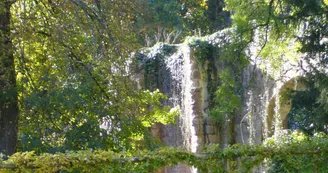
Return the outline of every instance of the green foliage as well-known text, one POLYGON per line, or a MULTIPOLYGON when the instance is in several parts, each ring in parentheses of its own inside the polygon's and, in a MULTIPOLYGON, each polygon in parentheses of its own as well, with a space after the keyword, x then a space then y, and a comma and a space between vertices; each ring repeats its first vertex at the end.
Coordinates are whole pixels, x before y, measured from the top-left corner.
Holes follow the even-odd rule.
POLYGON ((137 70, 139 70, 143 71, 144 77, 144 84, 143 89, 148 89, 152 91, 155 90, 160 87, 160 84, 159 84, 162 79, 160 79, 160 74, 162 71, 168 58, 176 52, 176 46, 162 43, 157 43, 156 45, 151 48, 142 49, 139 53, 135 55, 136 59, 137 73, 141 73, 137 70))
POLYGON ((190 37, 192 38, 188 38, 188 43, 190 47, 193 51, 194 55, 202 66, 205 66, 206 62, 211 62, 214 57, 216 48, 206 40, 202 40, 202 38, 190 37))
MULTIPOLYGON (((12 16, 13 42, 15 46, 15 53, 20 108, 19 137, 20 144, 17 148, 21 151, 29 151, 33 150, 37 153, 84 149, 90 148, 97 149, 110 149, 116 151, 129 150, 138 147, 143 148, 139 141, 149 134, 148 127, 152 124, 158 122, 171 124, 178 111, 172 111, 167 107, 160 107, 160 100, 166 97, 157 91, 152 92, 137 90, 128 70, 131 52, 140 47, 133 31, 133 25, 134 11, 138 1, 104 1, 100 2, 92 1, 50 1, 44 0, 38 1, 26 0, 16 2, 12 7, 12 16), (141 139, 135 140, 136 136, 141 136, 141 139)), ((147 138, 149 143, 153 139, 147 138)))
POLYGON ((149 47, 154 45, 159 42, 164 42, 170 44, 177 43, 183 40, 186 36, 195 35, 200 36, 212 33, 229 25, 229 13, 222 10, 224 6, 223 0, 211 0, 207 1, 203 0, 159 0, 155 1, 149 0, 139 1, 139 7, 134 22, 135 28, 139 34, 140 39, 143 43, 145 45, 149 47))
POLYGON ((213 109, 210 110, 210 115, 221 122, 225 120, 226 115, 231 116, 233 112, 241 106, 241 98, 234 92, 235 90, 236 85, 234 80, 233 75, 229 69, 230 68, 227 68, 221 72, 219 76, 220 81, 221 85, 218 86, 216 91, 215 94, 214 101, 215 105, 213 109))
POLYGON ((0 162, 1 167, 12 168, 25 172, 120 172, 153 172, 165 166, 172 166, 181 163, 192 165, 202 172, 250 172, 254 168, 260 164, 266 159, 267 163, 271 166, 269 170, 271 172, 283 171, 284 172, 293 171, 309 172, 316 171, 321 172, 327 170, 328 140, 327 136, 323 134, 316 134, 313 138, 300 133, 293 133, 290 135, 275 139, 268 139, 264 145, 236 145, 230 146, 222 150, 218 145, 209 145, 204 153, 192 153, 178 149, 172 148, 164 148, 154 151, 145 151, 122 152, 118 153, 110 151, 96 150, 86 150, 82 151, 52 154, 45 153, 37 156, 34 152, 15 153, 9 160, 0 162))
POLYGON ((248 43, 248 38, 245 38, 241 35, 232 30, 232 32, 221 32, 227 36, 224 36, 230 38, 226 40, 220 40, 219 42, 212 45, 212 50, 214 50, 212 56, 214 60, 209 64, 220 64, 221 69, 217 70, 218 74, 214 82, 213 81, 215 88, 211 89, 212 100, 210 106, 209 115, 221 122, 222 122, 228 117, 232 117, 234 112, 240 108, 241 104, 241 95, 242 91, 241 80, 241 76, 243 68, 249 63, 249 58, 245 51, 245 47, 248 43))
MULTIPOLYGON (((278 1, 274 0, 250 0, 246 1, 240 0, 226 0, 226 10, 230 10, 234 12, 232 17, 233 21, 233 27, 236 28, 235 35, 240 35, 247 40, 245 46, 250 43, 255 43, 257 47, 257 56, 265 60, 264 65, 270 64, 273 71, 278 71, 284 62, 297 60, 298 54, 299 52, 306 53, 305 61, 311 64, 311 68, 307 73, 318 73, 321 69, 326 67, 325 58, 327 54, 327 50, 322 41, 327 35, 326 29, 327 27, 326 16, 328 8, 325 1, 315 1, 307 0, 303 1, 285 0, 278 1)), ((273 72, 271 75, 275 75, 273 72)))
POLYGON ((180 31, 183 29, 183 18, 179 15, 180 13, 181 5, 178 1, 174 0, 160 0, 158 1, 146 0, 140 2, 140 12, 136 16, 136 20, 135 24, 137 31, 141 34, 139 40, 143 41, 146 46, 152 46, 158 42, 174 43, 179 40, 180 31))
MULTIPOLYGON (((24 172, 80 172, 151 172, 166 165, 175 165, 180 162, 193 165, 203 172, 225 172, 225 165, 229 165, 231 171, 240 167, 240 172, 248 172, 266 158, 272 161, 271 171, 286 171, 295 172, 303 170, 309 171, 314 170, 321 172, 326 170, 327 147, 327 136, 320 134, 312 138, 299 135, 289 137, 280 142, 268 140, 265 146, 235 145, 222 150, 218 147, 208 148, 206 156, 173 149, 164 149, 152 151, 131 151, 135 149, 155 148, 156 142, 149 137, 149 127, 154 123, 171 123, 178 114, 178 108, 172 110, 168 107, 162 107, 160 103, 166 97, 156 90, 152 92, 136 90, 127 68, 130 62, 129 55, 139 47, 135 31, 144 35, 157 35, 159 40, 170 37, 170 33, 175 30, 183 30, 183 35, 190 34, 196 29, 200 29, 202 34, 210 33, 216 25, 211 17, 218 15, 209 4, 216 1, 189 0, 179 1, 148 1, 146 6, 140 5, 143 1, 94 1, 26 0, 16 2, 12 7, 12 41, 14 45, 20 108, 21 112, 19 128, 20 151, 35 151, 15 154, 8 161, 0 163, 13 164, 24 172), (54 153, 59 151, 84 149, 84 151, 50 154, 44 152, 54 153), (108 123, 103 129, 98 126, 108 123), (90 148, 98 150, 86 150, 90 148)), ((321 93, 308 100, 315 103, 298 109, 303 114, 313 114, 313 109, 327 112, 327 77, 319 71, 326 66, 327 45, 320 42, 327 36, 327 1, 261 0, 226 0, 227 9, 233 11, 233 31, 228 45, 224 46, 220 52, 212 45, 201 41, 194 44, 195 53, 202 63, 219 57, 223 67, 216 79, 219 87, 212 94, 214 103, 210 114, 223 121, 223 116, 232 114, 240 104, 240 71, 249 61, 245 49, 258 38, 261 49, 258 50, 258 56, 276 63, 277 68, 282 62, 281 56, 290 50, 290 43, 295 41, 295 34, 301 44, 288 53, 292 58, 298 50, 309 54, 308 60, 319 57, 319 63, 312 67, 314 72, 323 75, 314 77, 315 91, 321 93), (305 27, 303 35, 297 36, 302 23, 310 23, 305 27)), ((147 74, 153 72, 158 64, 147 64, 147 74)), ((306 121, 305 126, 311 125, 306 121)), ((171 47, 165 51, 172 51, 171 47)))
POLYGON ((323 132, 327 133, 325 126, 328 122, 326 109, 322 102, 319 101, 320 95, 321 92, 319 88, 315 87, 315 81, 314 76, 307 76, 309 77, 297 81, 305 85, 306 89, 302 91, 297 91, 291 90, 285 94, 288 98, 292 100, 292 106, 291 110, 288 115, 288 125, 289 129, 299 129, 309 134, 313 134, 316 132, 323 132))
POLYGON ((325 69, 327 68, 327 48, 325 40, 327 37, 327 15, 328 10, 327 1, 316 1, 306 0, 302 1, 286 0, 226 0, 226 10, 233 11, 232 19, 233 19, 232 25, 234 29, 234 38, 230 44, 235 45, 230 48, 236 49, 235 54, 231 51, 228 51, 227 57, 232 58, 237 54, 245 52, 251 46, 253 53, 256 48, 255 61, 260 57, 267 74, 277 78, 280 72, 283 63, 298 60, 299 53, 303 53, 302 61, 300 63, 304 72, 311 78, 311 83, 315 85, 308 91, 294 93, 293 108, 289 116, 290 120, 301 124, 295 125, 310 133, 314 133, 314 129, 322 131, 324 124, 328 121, 322 121, 326 119, 327 111, 325 110, 327 97, 326 91, 327 86, 325 69), (304 67, 304 62, 309 63, 308 67, 304 67))
POLYGON ((188 32, 189 35, 195 35, 200 36, 207 35, 227 27, 230 25, 230 13, 226 11, 223 11, 225 4, 223 0, 182 0, 183 8, 181 11, 182 16, 184 16, 184 25, 189 29, 188 32))
POLYGON ((206 71, 208 83, 208 90, 210 94, 210 106, 209 115, 215 119, 222 123, 229 116, 231 117, 236 110, 240 107, 241 101, 240 92, 241 94, 241 84, 240 86, 242 69, 248 64, 248 57, 240 45, 245 43, 242 38, 237 35, 233 35, 233 32, 227 30, 221 32, 220 35, 224 35, 224 38, 221 37, 213 39, 208 37, 203 37, 199 38, 195 37, 188 38, 186 41, 190 46, 196 59, 203 67, 206 71), (217 69, 218 64, 221 69, 217 69))
POLYGON ((132 104, 142 105, 144 104, 148 106, 142 108, 138 108, 143 112, 140 112, 140 114, 151 114, 151 117, 138 117, 138 119, 142 122, 143 126, 148 127, 155 123, 161 123, 165 124, 174 123, 174 121, 175 117, 180 115, 180 111, 179 107, 172 108, 172 109, 168 106, 162 106, 161 102, 159 101, 162 99, 167 99, 167 96, 166 96, 159 92, 159 90, 158 89, 153 92, 148 91, 148 90, 144 91, 140 91, 140 93, 139 97, 128 99, 127 105, 132 104))
MULTIPOLYGON (((233 25, 236 29, 236 34, 239 34, 246 39, 246 45, 255 41, 257 46, 257 56, 265 59, 264 63, 270 63, 272 70, 279 71, 282 64, 286 61, 296 61, 297 53, 304 44, 301 46, 299 38, 307 37, 300 32, 303 23, 309 20, 300 16, 295 16, 295 10, 306 11, 302 6, 302 8, 294 6, 294 2, 284 1, 266 0, 256 1, 226 0, 226 9, 234 11, 232 18, 233 20, 233 25), (300 34, 302 36, 297 38, 300 34)), ((313 3, 313 8, 317 8, 315 3, 313 3)), ((304 3, 304 5, 308 3, 303 1, 299 5, 304 3)))
POLYGON ((271 139, 268 139, 265 144, 266 145, 271 146, 274 142, 275 148, 280 149, 286 153, 284 155, 274 154, 269 163, 269 168, 268 172, 325 172, 327 169, 327 165, 324 163, 327 162, 327 153, 320 153, 323 151, 323 147, 326 147, 327 135, 320 133, 315 133, 313 137, 308 136, 295 130, 292 134, 283 136, 275 140, 271 139), (306 149, 310 147, 314 149, 311 151, 306 149), (283 148, 287 145, 290 150, 283 148))

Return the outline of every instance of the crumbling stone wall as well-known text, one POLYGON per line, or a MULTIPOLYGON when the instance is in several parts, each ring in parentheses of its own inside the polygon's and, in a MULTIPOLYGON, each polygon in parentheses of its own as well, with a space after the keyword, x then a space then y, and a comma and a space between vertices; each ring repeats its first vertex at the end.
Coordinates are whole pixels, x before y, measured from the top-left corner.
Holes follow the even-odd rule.
MULTIPOLYGON (((176 118, 176 124, 165 125, 161 124, 156 124, 152 126, 151 131, 153 135, 164 143, 170 146, 178 147, 195 152, 201 152, 206 144, 220 144, 222 147, 227 145, 227 134, 231 138, 234 143, 240 143, 247 144, 252 143, 261 144, 265 139, 270 137, 280 130, 286 128, 286 117, 290 109, 290 105, 288 100, 281 100, 280 94, 289 88, 295 87, 295 77, 303 75, 295 68, 298 62, 287 62, 291 64, 285 64, 275 77, 266 71, 269 70, 259 66, 265 62, 253 59, 249 65, 242 70, 241 86, 242 90, 241 95, 242 103, 241 108, 234 113, 234 117, 230 122, 220 123, 208 116, 207 112, 211 94, 208 89, 211 74, 206 73, 220 73, 221 64, 210 64, 215 66, 217 70, 209 72, 208 68, 210 62, 206 61, 200 62, 192 47, 187 43, 176 45, 171 45, 159 44, 154 47, 143 52, 143 62, 158 62, 152 73, 145 74, 144 67, 140 66, 138 74, 135 75, 139 88, 143 89, 147 88, 145 82, 151 78, 153 86, 168 96, 168 100, 162 103, 174 107, 179 105, 181 109, 181 116, 176 118), (227 127, 226 132, 222 131, 222 125, 227 127)), ((159 172, 166 172, 170 173, 181 172, 194 172, 195 170, 185 165, 180 165, 170 168, 164 168, 159 172)), ((214 41, 226 39, 224 34, 218 32, 208 37, 207 41, 211 43, 214 41)), ((259 167, 255 172, 261 172, 263 168, 259 167)), ((303 89, 300 84, 298 89, 303 89)))

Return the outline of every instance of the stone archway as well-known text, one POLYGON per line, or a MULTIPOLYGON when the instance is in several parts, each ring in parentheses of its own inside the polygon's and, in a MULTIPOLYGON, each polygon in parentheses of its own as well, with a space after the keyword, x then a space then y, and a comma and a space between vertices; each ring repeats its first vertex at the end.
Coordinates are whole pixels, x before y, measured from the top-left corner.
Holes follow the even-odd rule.
POLYGON ((292 100, 284 95, 289 90, 303 91, 307 88, 304 82, 301 81, 305 79, 306 78, 299 76, 291 79, 286 82, 281 86, 276 95, 272 97, 269 103, 267 108, 266 127, 267 127, 266 134, 267 137, 270 137, 274 135, 279 135, 279 133, 283 130, 288 129, 288 115, 292 107, 292 100))

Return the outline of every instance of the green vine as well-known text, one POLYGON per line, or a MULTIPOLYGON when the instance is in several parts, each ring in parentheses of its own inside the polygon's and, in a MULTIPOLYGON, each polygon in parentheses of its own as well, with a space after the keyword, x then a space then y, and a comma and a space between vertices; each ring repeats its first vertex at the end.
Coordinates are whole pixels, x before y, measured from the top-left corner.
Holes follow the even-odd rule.
POLYGON ((156 45, 151 48, 148 48, 143 50, 135 55, 136 60, 139 67, 139 68, 144 70, 144 89, 148 89, 153 90, 157 89, 159 85, 158 83, 159 79, 159 72, 164 65, 165 67, 165 60, 171 56, 176 52, 177 48, 176 46, 166 44, 162 43, 157 43, 156 45))
POLYGON ((211 116, 219 122, 224 122, 227 116, 233 119, 234 112, 240 108, 242 101, 242 91, 241 76, 243 68, 249 63, 248 58, 244 51, 244 47, 239 49, 240 45, 245 43, 238 39, 238 36, 233 35, 230 33, 225 37, 231 37, 231 39, 223 44, 223 46, 218 45, 220 42, 216 44, 212 45, 212 47, 216 47, 217 50, 212 55, 214 60, 210 64, 217 64, 218 68, 217 72, 216 78, 211 86, 215 86, 215 89, 210 89, 211 93, 211 100, 209 114, 211 116))
POLYGON ((209 145, 203 153, 193 153, 173 148, 164 148, 154 151, 141 151, 116 153, 111 151, 94 150, 90 150, 64 153, 50 154, 45 153, 38 156, 33 152, 16 153, 5 161, 0 161, 0 170, 5 170, 9 172, 68 172, 149 172, 155 171, 165 166, 173 166, 182 163, 195 167, 199 170, 205 172, 249 172, 254 168, 260 165, 266 159, 271 172, 278 167, 286 171, 309 172, 315 171, 321 172, 328 169, 327 163, 328 159, 328 137, 324 134, 316 134, 313 138, 296 132, 288 136, 283 137, 278 140, 274 139, 267 140, 264 145, 243 145, 239 144, 228 147, 224 149, 217 145, 209 145))
POLYGON ((194 38, 190 38, 189 45, 193 51, 197 61, 203 66, 207 63, 206 62, 211 60, 214 56, 213 57, 216 48, 211 44, 207 41, 204 40, 200 38, 198 38, 192 37, 194 38))

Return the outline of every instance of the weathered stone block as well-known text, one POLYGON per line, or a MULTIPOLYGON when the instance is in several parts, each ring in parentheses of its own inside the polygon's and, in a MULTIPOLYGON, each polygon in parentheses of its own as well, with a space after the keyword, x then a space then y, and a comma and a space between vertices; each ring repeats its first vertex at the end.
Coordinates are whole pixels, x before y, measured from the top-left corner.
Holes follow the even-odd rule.
POLYGON ((196 102, 192 104, 192 108, 193 112, 201 111, 200 112, 202 111, 202 107, 201 103, 198 103, 196 102))
POLYGON ((194 62, 194 63, 191 64, 191 69, 198 69, 199 68, 198 64, 194 62))
POLYGON ((201 79, 201 75, 200 71, 196 70, 192 72, 192 75, 193 79, 201 79))
POLYGON ((194 111, 194 114, 196 118, 200 118, 204 116, 203 115, 202 111, 194 111))
POLYGON ((194 118, 192 122, 193 127, 194 126, 198 125, 202 125, 203 123, 203 122, 202 118, 198 117, 200 118, 194 118))
POLYGON ((202 98, 202 93, 200 92, 195 92, 193 93, 192 94, 192 99, 198 101, 196 100, 201 100, 202 98))
POLYGON ((202 87, 193 87, 192 89, 191 87, 191 92, 193 95, 198 92, 200 95, 202 91, 202 87))
POLYGON ((201 86, 201 82, 198 80, 194 80, 192 86, 193 87, 200 87, 201 86))
POLYGON ((192 123, 193 126, 195 130, 195 134, 198 136, 202 135, 204 134, 203 123, 202 119, 200 118, 195 118, 192 123))
POLYGON ((220 137, 217 135, 208 135, 209 144, 210 143, 219 143, 220 141, 220 137))
POLYGON ((195 134, 196 136, 200 136, 204 135, 204 131, 202 125, 197 125, 193 127, 195 128, 195 134))
POLYGON ((208 116, 205 118, 205 124, 214 126, 218 124, 217 123, 215 120, 212 120, 214 119, 208 116))
POLYGON ((206 129, 205 127, 206 131, 206 134, 211 134, 209 135, 215 134, 215 127, 210 125, 206 125, 206 129))

